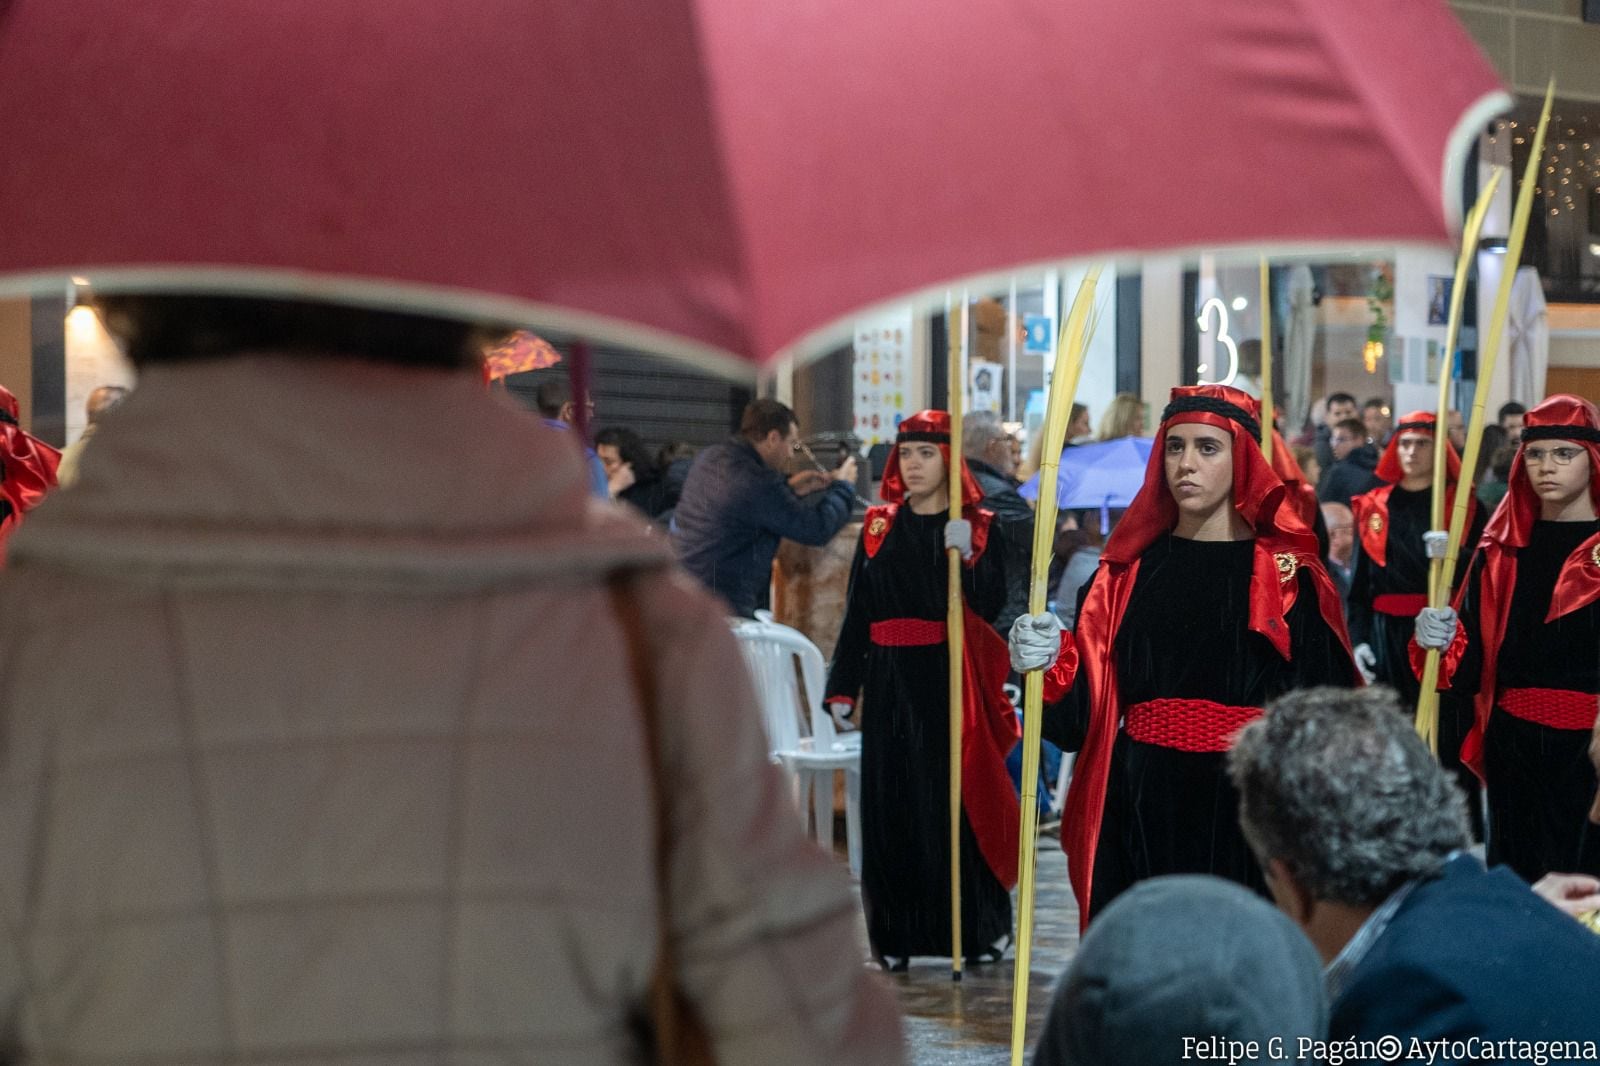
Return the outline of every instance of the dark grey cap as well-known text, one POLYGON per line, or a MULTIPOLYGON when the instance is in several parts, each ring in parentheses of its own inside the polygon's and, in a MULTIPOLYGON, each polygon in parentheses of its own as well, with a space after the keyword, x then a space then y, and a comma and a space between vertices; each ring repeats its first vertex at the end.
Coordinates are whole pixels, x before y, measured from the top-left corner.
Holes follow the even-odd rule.
POLYGON ((1033 1059, 1035 1066, 1154 1066, 1202 1059, 1184 1038, 1254 1041, 1253 1063, 1297 1063, 1297 1037, 1325 1039, 1328 1022, 1321 963, 1313 946, 1293 923, 1269 903, 1238 884, 1205 876, 1168 876, 1141 882, 1118 897, 1090 926, 1071 964, 1060 980, 1033 1059))

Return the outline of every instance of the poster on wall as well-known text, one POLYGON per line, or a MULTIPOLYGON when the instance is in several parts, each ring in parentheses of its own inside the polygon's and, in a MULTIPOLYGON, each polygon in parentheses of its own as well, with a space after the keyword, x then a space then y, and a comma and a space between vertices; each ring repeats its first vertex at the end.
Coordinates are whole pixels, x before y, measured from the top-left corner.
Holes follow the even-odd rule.
POLYGON ((1427 283, 1427 321, 1429 325, 1446 325, 1448 320, 1448 312, 1453 286, 1453 278, 1448 276, 1428 275, 1426 279, 1427 283))
POLYGON ((909 307, 857 321, 854 340, 853 391, 854 434, 867 446, 893 439, 898 424, 905 415, 905 400, 910 369, 913 317, 909 307))
POLYGON ((989 411, 998 413, 1002 411, 1002 403, 1003 367, 999 364, 979 361, 972 363, 968 366, 970 407, 974 411, 989 411))

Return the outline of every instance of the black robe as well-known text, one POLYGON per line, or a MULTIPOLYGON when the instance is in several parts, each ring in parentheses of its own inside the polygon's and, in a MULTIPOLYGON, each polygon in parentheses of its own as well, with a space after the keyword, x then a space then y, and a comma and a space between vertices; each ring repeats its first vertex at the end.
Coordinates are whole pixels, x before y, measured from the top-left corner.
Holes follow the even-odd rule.
MULTIPOLYGON (((1484 736, 1484 763, 1489 815, 1487 861, 1506 865, 1530 883, 1551 872, 1574 872, 1600 876, 1600 829, 1586 819, 1596 791, 1596 773, 1588 754, 1591 731, 1555 729, 1516 717, 1495 705, 1484 736)), ((1543 688, 1600 694, 1600 601, 1545 623, 1561 567, 1580 543, 1600 532, 1600 521, 1555 522, 1539 520, 1532 525, 1528 546, 1517 550, 1516 579, 1496 669, 1496 689, 1543 688)), ((1475 562, 1460 617, 1470 640, 1451 681, 1451 690, 1466 695, 1479 690, 1482 666, 1479 623, 1482 556, 1475 562)))
MULTIPOLYGON (((951 949, 950 911, 948 646, 944 643, 913 647, 886 647, 871 643, 869 628, 872 622, 901 618, 946 621, 947 560, 942 538, 947 515, 918 515, 902 504, 877 554, 869 559, 859 541, 851 573, 846 612, 826 690, 828 694, 850 697, 861 691, 862 765, 861 770, 862 894, 870 943, 878 956, 949 956, 951 949)), ((1011 897, 986 864, 965 814, 961 832, 963 955, 978 955, 1011 931, 1011 897)), ((973 566, 962 569, 968 608, 991 623, 1006 599, 1006 585, 1000 553, 993 539, 973 566)))
MULTIPOLYGON (((1122 708, 1160 698, 1203 699, 1227 705, 1263 707, 1270 699, 1293 689, 1323 684, 1349 686, 1355 682, 1342 641, 1322 616, 1310 574, 1301 571, 1295 603, 1287 614, 1292 658, 1285 662, 1265 638, 1249 630, 1249 591, 1255 541, 1200 542, 1166 534, 1144 551, 1113 646, 1122 708)), ((1267 894, 1262 873, 1238 826, 1238 793, 1226 775, 1226 753, 1189 752, 1133 741, 1120 728, 1114 744, 1093 876, 1091 916, 1100 913, 1113 898, 1139 880, 1166 874, 1205 873, 1230 879, 1267 894)), ((1064 699, 1046 708, 1043 726, 1046 738, 1071 751, 1081 747, 1091 699, 1082 667, 1064 699)))
MULTIPOLYGON (((1431 527, 1432 487, 1408 491, 1397 484, 1390 491, 1387 510, 1385 562, 1381 567, 1362 549, 1359 529, 1355 544, 1356 560, 1347 602, 1351 645, 1368 644, 1374 652, 1376 682, 1396 689, 1402 708, 1415 711, 1422 688, 1410 661, 1409 646, 1414 630, 1414 617, 1400 617, 1373 610, 1374 598, 1383 594, 1427 595, 1429 564, 1422 537, 1431 527)), ((1460 761, 1459 750, 1473 721, 1472 702, 1448 691, 1440 694, 1438 705, 1438 758, 1467 796, 1470 826, 1475 841, 1484 839, 1480 781, 1460 761)), ((1473 507, 1471 522, 1462 539, 1461 557, 1466 558, 1481 539, 1485 523, 1485 508, 1473 507)), ((1468 567, 1458 565, 1456 587, 1460 585, 1468 567)))

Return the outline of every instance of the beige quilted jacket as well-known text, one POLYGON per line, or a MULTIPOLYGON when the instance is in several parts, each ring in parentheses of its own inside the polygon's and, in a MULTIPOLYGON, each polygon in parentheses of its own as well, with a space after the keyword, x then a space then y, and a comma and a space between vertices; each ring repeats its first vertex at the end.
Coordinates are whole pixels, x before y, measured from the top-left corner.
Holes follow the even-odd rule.
POLYGON ((900 1062, 900 1027, 891 997, 861 966, 850 893, 838 866, 807 843, 778 772, 769 764, 738 652, 715 605, 672 569, 662 539, 589 497, 572 440, 489 396, 473 376, 262 356, 148 371, 132 398, 104 422, 75 487, 46 500, 15 539, 0 591, 0 1023, 29 1063, 363 1065, 640 1062, 633 1031, 653 962, 656 927, 648 792, 639 719, 603 577, 613 567, 637 568, 669 736, 664 752, 676 808, 671 917, 683 978, 728 1065, 900 1062))

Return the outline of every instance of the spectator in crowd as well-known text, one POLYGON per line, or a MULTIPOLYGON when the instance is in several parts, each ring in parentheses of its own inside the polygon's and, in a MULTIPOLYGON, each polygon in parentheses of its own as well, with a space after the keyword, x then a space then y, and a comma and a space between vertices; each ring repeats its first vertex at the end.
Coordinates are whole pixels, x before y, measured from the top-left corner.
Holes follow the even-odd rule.
POLYGON ((1376 473, 1380 454, 1378 448, 1367 441, 1365 427, 1360 420, 1352 417, 1343 420, 1335 426, 1328 442, 1334 460, 1325 469, 1317 494, 1320 502, 1336 502, 1349 506, 1351 499, 1382 484, 1376 473))
POLYGON ((1315 450, 1308 445, 1292 445, 1292 453, 1308 484, 1315 486, 1320 483, 1323 470, 1316 457, 1315 450))
POLYGON ((1090 410, 1086 404, 1080 403, 1074 403, 1070 410, 1069 424, 1066 431, 1066 440, 1069 446, 1086 442, 1092 439, 1093 433, 1090 410))
POLYGON ((1389 689, 1323 689, 1292 692, 1275 701, 1264 718, 1242 729, 1229 758, 1244 833, 1259 857, 1275 901, 1307 934, 1326 962, 1333 1039, 1481 1038, 1487 1040, 1593 1039, 1600 993, 1600 940, 1543 903, 1509 869, 1486 870, 1470 852, 1464 798, 1421 739, 1389 689))
POLYGON ((818 546, 828 543, 848 522, 854 505, 855 459, 849 456, 832 474, 811 470, 785 477, 783 472, 801 440, 793 411, 777 400, 759 399, 745 407, 737 436, 703 450, 693 463, 672 520, 673 537, 682 563, 708 588, 722 597, 736 615, 749 617, 768 601, 772 563, 781 538, 818 546))
POLYGON ((1458 455, 1464 454, 1466 445, 1466 428, 1462 413, 1454 409, 1447 411, 1447 435, 1452 446, 1456 451, 1458 455))
MULTIPOLYGON (((1331 438, 1335 427, 1346 420, 1355 419, 1359 422, 1356 398, 1347 392, 1334 392, 1325 397, 1323 418, 1317 429, 1313 444, 1318 462, 1324 471, 1328 471, 1336 460, 1331 438)), ((1364 425, 1361 436, 1365 438, 1364 425)))
POLYGON ((1054 544, 1051 573, 1051 600, 1055 605, 1055 613, 1069 629, 1074 627, 1080 594, 1098 569, 1104 544, 1125 512, 1123 508, 1108 508, 1105 512, 1086 510, 1064 514, 1058 524, 1058 530, 1054 544))
POLYGON ((1497 424, 1506 434, 1506 439, 1512 442, 1519 442, 1527 409, 1525 405, 1515 401, 1509 401, 1501 406, 1497 413, 1497 424))
POLYGON ((1147 432, 1147 408, 1135 393, 1121 392, 1116 395, 1102 417, 1098 439, 1104 441, 1133 436, 1144 436, 1147 432))
MULTIPOLYGON (((1481 498, 1481 490, 1494 480, 1493 459, 1509 440, 1506 431, 1496 424, 1486 424, 1482 430, 1478 455, 1471 482, 1478 490, 1474 493, 1481 498)), ((1498 496, 1493 502, 1498 503, 1498 496)))
MULTIPOLYGON (((1520 437, 1516 440, 1504 439, 1494 450, 1489 461, 1488 469, 1484 474, 1477 491, 1478 500, 1484 505, 1486 513, 1491 514, 1508 492, 1510 473, 1519 449, 1520 437)), ((1485 444, 1488 444, 1488 430, 1497 427, 1485 427, 1485 444)))
POLYGON ((126 387, 117 385, 106 385, 95 388, 90 394, 85 406, 87 424, 77 440, 63 450, 57 473, 59 484, 63 487, 68 487, 76 481, 81 457, 97 428, 99 420, 123 401, 129 392, 126 387))
POLYGON ((894 1063, 902 1055, 893 1002, 859 964, 852 896, 841 873, 803 837, 783 775, 772 764, 740 655, 717 605, 673 567, 668 546, 610 508, 594 506, 571 443, 483 389, 480 332, 455 322, 312 302, 164 295, 102 297, 102 317, 141 372, 139 388, 96 436, 91 472, 22 528, 0 596, 0 661, 5 661, 0 838, 12 844, 0 877, 8 935, 0 941, 0 1011, 17 1061, 152 1063, 642 1062, 657 938, 670 929, 674 982, 702 1024, 719 1063, 894 1063), (657 822, 667 874, 656 880, 657 822))
MULTIPOLYGON (((1065 434, 1065 446, 1070 447, 1095 441, 1090 416, 1090 409, 1084 404, 1074 403, 1070 410, 1069 421, 1065 434)), ((1026 481, 1035 475, 1042 464, 1042 454, 1044 442, 1043 425, 1032 431, 1026 447, 1026 457, 1019 465, 1015 476, 1020 481, 1026 481)))
POLYGON ((676 441, 663 445, 657 452, 656 465, 668 487, 674 505, 656 517, 659 524, 669 527, 676 508, 676 501, 680 498, 697 450, 694 444, 684 441, 676 441))
POLYGON ((1381 398, 1376 397, 1368 399, 1363 405, 1360 418, 1365 428, 1366 437, 1375 446, 1381 448, 1387 444, 1392 427, 1391 409, 1388 403, 1381 398))
POLYGON ((969 470, 984 494, 979 506, 995 515, 991 528, 997 530, 1000 538, 999 551, 1006 589, 1005 601, 993 623, 999 633, 1006 634, 1015 618, 1026 611, 1031 570, 1034 510, 1017 492, 1017 483, 1012 477, 1014 470, 1012 446, 1013 438, 1005 431, 998 414, 987 410, 970 413, 963 421, 962 450, 969 470))
POLYGON ((1301 1063, 1300 1040, 1323 1040, 1327 1033, 1328 1009, 1317 952, 1298 928, 1257 894, 1223 879, 1197 875, 1162 876, 1138 884, 1113 902, 1090 928, 1058 984, 1032 1060, 1034 1066, 1149 1066, 1198 1060, 1213 1040, 1257 1045, 1251 1063, 1301 1063))
POLYGON ((1351 508, 1344 504, 1330 501, 1320 504, 1328 534, 1328 549, 1325 559, 1329 573, 1340 592, 1341 599, 1348 599, 1354 566, 1354 517, 1351 508))
POLYGON ((57 484, 57 471, 61 455, 56 449, 25 432, 20 425, 20 403, 9 390, 0 386, 0 567, 5 563, 7 541, 20 524, 25 513, 37 505, 57 484))
MULTIPOLYGON (((573 397, 570 381, 565 376, 551 376, 535 389, 535 406, 548 425, 556 429, 571 433, 576 440, 576 403, 573 397)), ((609 500, 612 496, 606 471, 595 450, 581 440, 581 446, 588 463, 591 491, 597 498, 609 500)), ((592 420, 596 408, 591 397, 585 402, 586 422, 592 420)))
POLYGON ((681 486, 675 486, 664 477, 651 454, 637 433, 623 427, 609 427, 596 434, 596 450, 608 477, 608 488, 612 497, 632 506, 653 521, 676 506, 681 486))

